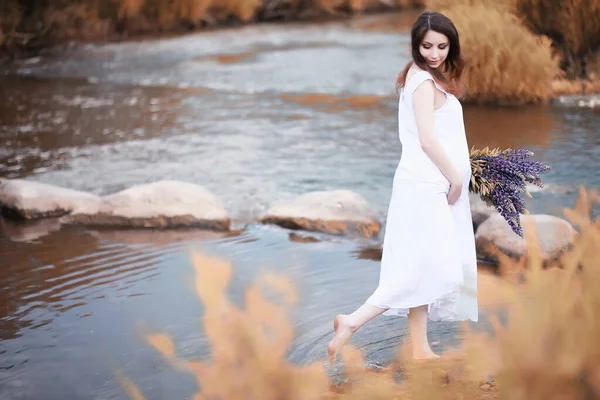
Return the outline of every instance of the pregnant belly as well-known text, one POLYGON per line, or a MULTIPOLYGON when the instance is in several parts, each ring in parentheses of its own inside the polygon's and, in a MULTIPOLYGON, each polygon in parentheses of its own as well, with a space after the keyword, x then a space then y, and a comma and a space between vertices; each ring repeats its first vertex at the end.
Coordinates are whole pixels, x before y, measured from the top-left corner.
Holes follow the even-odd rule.
MULTIPOLYGON (((423 151, 414 151, 403 155, 395 174, 395 179, 402 179, 415 180, 449 187, 449 182, 445 176, 430 158, 423 151)), ((469 152, 463 148, 457 148, 457 146, 447 146, 446 152, 457 171, 463 178, 466 183, 470 180, 471 170, 469 152)))

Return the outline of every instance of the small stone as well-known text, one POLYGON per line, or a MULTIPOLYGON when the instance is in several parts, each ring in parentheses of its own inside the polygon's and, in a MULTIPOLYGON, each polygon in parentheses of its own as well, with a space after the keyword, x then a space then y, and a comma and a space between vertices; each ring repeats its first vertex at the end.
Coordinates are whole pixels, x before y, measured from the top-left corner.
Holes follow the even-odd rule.
POLYGON ((381 228, 381 224, 376 215, 363 197, 349 190, 337 190, 333 191, 324 191, 307 193, 292 200, 279 203, 270 208, 260 220, 263 224, 275 224, 288 229, 300 229, 308 231, 322 232, 337 235, 356 235, 368 238, 377 237, 381 228))

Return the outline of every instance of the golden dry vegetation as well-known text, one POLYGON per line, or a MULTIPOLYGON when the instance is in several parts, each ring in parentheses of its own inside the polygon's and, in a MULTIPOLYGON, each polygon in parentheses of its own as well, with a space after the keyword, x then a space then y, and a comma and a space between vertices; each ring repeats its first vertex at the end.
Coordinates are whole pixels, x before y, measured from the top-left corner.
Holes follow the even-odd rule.
POLYGON ((515 12, 532 32, 550 37, 553 41, 556 51, 560 54, 562 66, 571 78, 589 78, 588 66, 600 52, 600 0, 516 0, 515 6, 515 12))
POLYGON ((582 93, 598 93, 600 89, 600 0, 427 0, 427 8, 447 14, 454 21, 459 30, 464 53, 469 63, 467 82, 469 88, 467 101, 477 103, 505 103, 512 104, 545 102, 555 95, 582 93))
POLYGON ((0 2, 0 46, 9 39, 9 34, 14 32, 21 18, 21 10, 19 4, 16 0, 8 0, 0 2))
MULTIPOLYGON (((486 310, 494 332, 472 332, 465 325, 462 349, 449 351, 438 361, 422 363, 408 362, 401 348, 390 367, 380 371, 367 370, 362 352, 351 346, 346 346, 341 353, 346 381, 340 386, 331 385, 323 362, 300 366, 286 361, 286 353, 294 335, 287 312, 298 300, 293 284, 283 276, 263 275, 245 294, 246 309, 239 309, 224 295, 233 270, 227 261, 194 254, 193 261, 196 272, 196 289, 206 311, 203 317, 204 332, 211 346, 211 357, 205 360, 185 360, 177 357, 177 344, 158 332, 145 338, 171 365, 193 375, 198 382, 198 391, 192 399, 262 399, 382 399, 478 399, 545 400, 550 398, 591 399, 600 397, 600 255, 600 218, 592 220, 591 211, 594 204, 600 203, 600 197, 596 191, 582 190, 575 208, 565 210, 565 215, 579 231, 573 247, 561 257, 559 267, 543 269, 539 249, 532 229, 526 230, 529 248, 524 283, 514 282, 510 273, 502 273, 505 284, 493 286, 506 301, 500 310, 508 316, 503 324, 493 309, 486 310), (486 380, 487 376, 493 376, 493 383, 486 380), (264 295, 267 288, 272 298, 264 295), (404 378, 397 379, 399 370, 404 378)), ((132 399, 143 399, 144 395, 131 380, 119 373, 119 380, 132 399)), ((512 271, 519 263, 503 257, 500 271, 512 271)))
POLYGON ((130 35, 187 30, 211 26, 219 26, 258 21, 276 21, 306 19, 331 15, 346 15, 368 11, 423 6, 423 0, 113 0, 2 0, 0 4, 0 46, 23 45, 31 38, 51 43, 63 39, 103 39, 116 33, 130 35), (24 41, 20 36, 24 34, 28 39, 24 41))
POLYGON ((456 4, 449 8, 445 13, 452 19, 460 33, 462 51, 466 58, 465 82, 467 87, 467 101, 473 103, 500 104, 539 103, 549 101, 553 95, 552 82, 559 74, 558 60, 553 54, 550 39, 537 37, 526 29, 514 15, 484 4, 472 5, 468 4, 460 5, 456 4))

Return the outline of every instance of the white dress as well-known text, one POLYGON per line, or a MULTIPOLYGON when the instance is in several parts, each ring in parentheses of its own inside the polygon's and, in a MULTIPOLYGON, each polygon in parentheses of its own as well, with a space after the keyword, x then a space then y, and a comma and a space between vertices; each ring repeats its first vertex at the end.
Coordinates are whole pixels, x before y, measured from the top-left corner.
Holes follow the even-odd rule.
POLYGON ((471 174, 469 153, 464 126, 462 107, 457 98, 443 90, 428 71, 418 71, 406 83, 400 94, 398 115, 399 121, 399 137, 402 144, 402 155, 394 176, 393 191, 389 207, 383 247, 379 285, 367 303, 387 310, 384 315, 394 315, 407 316, 409 308, 428 304, 429 319, 435 321, 478 320, 477 285, 477 267, 474 236, 470 208, 468 186, 471 174), (464 183, 460 199, 452 206, 446 201, 450 183, 421 148, 413 108, 413 93, 418 86, 428 79, 433 80, 437 88, 446 94, 446 103, 434 112, 435 133, 457 170, 462 174, 464 183))

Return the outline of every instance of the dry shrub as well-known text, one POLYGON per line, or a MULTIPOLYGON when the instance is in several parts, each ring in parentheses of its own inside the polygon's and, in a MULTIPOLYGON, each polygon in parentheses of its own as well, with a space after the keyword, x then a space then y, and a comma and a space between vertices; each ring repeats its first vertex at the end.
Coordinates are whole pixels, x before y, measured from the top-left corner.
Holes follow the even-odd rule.
POLYGON ((554 42, 562 57, 563 67, 571 76, 580 78, 588 76, 586 65, 595 52, 600 50, 600 0, 516 0, 516 13, 531 30, 536 33, 549 36, 554 42))
POLYGON ((210 8, 213 3, 213 0, 180 0, 180 18, 186 19, 192 23, 197 23, 205 18, 210 8))
POLYGON ((447 9, 454 5, 474 6, 483 5, 499 9, 506 10, 512 10, 514 6, 515 0, 426 0, 425 2, 428 9, 442 12, 447 9))
POLYGON ((600 49, 600 0, 427 0, 427 6, 432 10, 444 10, 456 5, 466 5, 471 6, 486 5, 516 15, 525 27, 535 34, 547 36, 552 40, 553 47, 561 57, 561 68, 566 71, 570 78, 581 78, 594 79, 590 74, 589 64, 593 62, 594 56, 600 49))
POLYGON ((292 20, 305 20, 315 17, 322 17, 326 14, 337 15, 384 9, 423 6, 423 0, 31 0, 24 2, 17 0, 0 0, 0 46, 7 40, 7 32, 11 32, 19 22, 27 38, 35 38, 35 46, 45 46, 67 39, 100 39, 115 33, 130 35, 138 35, 146 33, 189 30, 209 25, 216 26, 255 21, 292 20), (22 4, 24 19, 14 16, 14 9, 18 10, 18 4, 22 4))
POLYGON ((380 11, 392 9, 421 8, 425 6, 425 0, 310 0, 313 7, 320 11, 324 11, 329 14, 333 15, 337 15, 341 12, 345 14, 352 13, 358 14, 365 11, 380 11))
POLYGON ((586 79, 578 79, 574 80, 560 79, 555 80, 552 84, 554 94, 557 95, 591 94, 600 93, 600 77, 588 80, 586 79))
MULTIPOLYGON (((484 332, 474 333, 466 329, 462 349, 448 352, 439 360, 428 362, 404 362, 402 350, 398 361, 390 367, 378 372, 366 369, 363 354, 351 345, 341 349, 347 383, 336 387, 330 385, 322 363, 300 366, 289 363, 285 355, 294 335, 286 313, 297 301, 295 289, 286 278, 265 274, 245 294, 246 309, 242 310, 232 304, 224 295, 232 273, 230 263, 196 254, 193 259, 197 275, 196 289, 205 306, 203 319, 205 334, 211 346, 210 361, 178 360, 176 344, 163 334, 150 334, 145 339, 171 363, 197 377, 199 390, 192 399, 220 399, 229 400, 256 399, 267 400, 304 399, 374 399, 487 399, 499 397, 515 400, 600 398, 600 254, 600 219, 591 220, 592 205, 600 202, 597 191, 587 192, 582 188, 574 210, 565 210, 565 215, 579 230, 574 246, 560 258, 560 268, 543 269, 539 247, 532 229, 526 229, 529 252, 526 284, 503 286, 506 297, 512 300, 504 311, 508 316, 505 326, 491 310, 488 315, 493 328, 493 335, 484 332), (269 289, 274 297, 268 300, 261 289, 269 289), (482 383, 490 373, 494 377, 495 383, 482 383), (403 376, 401 382, 396 378, 400 370, 403 376)), ((145 397, 132 381, 118 373, 119 380, 132 399, 140 400, 145 397)), ((505 256, 503 268, 510 269, 511 259, 505 256)))
POLYGON ((13 33, 18 25, 21 19, 21 10, 19 4, 17 0, 4 0, 0 2, 0 46, 1 46, 9 41, 10 37, 9 35, 13 33))
POLYGON ((462 51, 468 64, 465 73, 465 81, 467 85, 467 96, 466 101, 474 103, 501 104, 516 104, 545 102, 552 97, 552 81, 559 73, 558 62, 552 53, 550 40, 543 37, 537 37, 526 29, 515 16, 502 9, 484 4, 458 2, 443 11, 452 19, 460 33, 462 51))
POLYGON ((175 0, 171 1, 161 0, 121 0, 121 8, 119 14, 120 20, 125 23, 124 30, 137 32, 152 31, 157 27, 161 30, 171 30, 191 25, 196 26, 205 22, 214 23, 228 20, 233 17, 242 22, 247 22, 253 19, 257 10, 263 5, 262 0, 175 0))
POLYGON ((262 0, 222 0, 218 5, 218 9, 220 9, 223 14, 224 19, 228 18, 229 16, 233 16, 243 22, 247 22, 251 20, 254 16, 257 11, 262 5, 262 0))
POLYGON ((122 19, 134 18, 139 16, 140 12, 146 1, 144 0, 120 0, 120 4, 118 13, 118 17, 122 19))
POLYGON ((74 1, 62 0, 52 0, 47 8, 43 10, 43 33, 55 38, 75 38, 79 39, 89 37, 95 37, 101 34, 107 34, 107 22, 100 17, 100 10, 98 2, 83 0, 74 1))
POLYGON ((370 0, 368 3, 372 5, 371 7, 367 6, 362 8, 367 9, 372 8, 376 8, 377 4, 381 5, 382 3, 390 6, 394 6, 400 9, 410 8, 415 9, 420 9, 424 7, 426 3, 425 0, 370 0))
POLYGON ((587 68, 587 73, 589 80, 595 82, 598 88, 596 92, 600 92, 600 49, 593 54, 588 57, 587 68))

